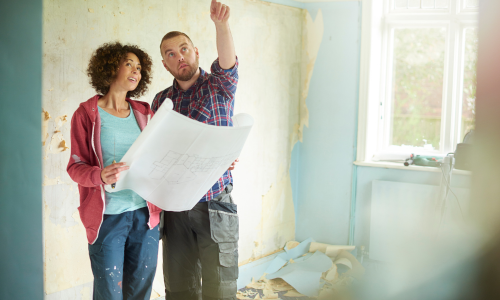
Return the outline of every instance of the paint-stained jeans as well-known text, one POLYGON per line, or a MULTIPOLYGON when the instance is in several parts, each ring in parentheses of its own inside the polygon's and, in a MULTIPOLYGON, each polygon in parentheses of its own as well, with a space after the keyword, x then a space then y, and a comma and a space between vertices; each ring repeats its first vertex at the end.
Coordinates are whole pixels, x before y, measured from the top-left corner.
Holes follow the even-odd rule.
POLYGON ((233 203, 231 196, 232 185, 228 185, 225 191, 211 201, 198 203, 194 208, 188 211, 176 212, 165 211, 163 217, 163 269, 167 300, 236 300, 238 269, 238 251, 239 225, 236 204, 233 203))
POLYGON ((159 224, 150 231, 148 224, 149 216, 148 207, 115 215, 105 215, 97 240, 93 245, 89 245, 89 252, 94 280, 93 300, 149 300, 157 263, 159 239, 159 224))

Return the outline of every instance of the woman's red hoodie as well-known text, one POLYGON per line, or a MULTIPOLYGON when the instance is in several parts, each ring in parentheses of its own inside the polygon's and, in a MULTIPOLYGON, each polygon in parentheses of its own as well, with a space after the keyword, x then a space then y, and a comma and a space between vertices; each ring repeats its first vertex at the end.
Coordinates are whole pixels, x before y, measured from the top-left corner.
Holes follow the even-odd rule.
MULTIPOLYGON (((71 154, 67 169, 69 176, 78 184, 80 196, 80 205, 78 208, 81 220, 86 229, 86 232, 89 244, 93 244, 97 239, 102 221, 105 208, 105 198, 104 183, 101 178, 102 162, 103 162, 102 155, 100 137, 101 120, 98 112, 97 103, 101 95, 96 95, 80 105, 73 115, 71 122, 71 154)), ((144 129, 153 114, 148 103, 139 101, 132 100, 127 98, 126 101, 130 103, 136 119, 141 131, 144 129)), ((150 230, 159 224, 161 209, 148 202, 147 203, 150 216, 148 224, 150 230)))

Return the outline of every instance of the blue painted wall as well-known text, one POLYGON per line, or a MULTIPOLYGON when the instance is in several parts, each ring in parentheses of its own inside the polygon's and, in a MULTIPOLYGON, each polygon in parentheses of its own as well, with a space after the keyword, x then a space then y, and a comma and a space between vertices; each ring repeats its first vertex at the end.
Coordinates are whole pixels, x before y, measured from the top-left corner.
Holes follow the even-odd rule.
POLYGON ((284 5, 303 9, 305 7, 305 3, 292 0, 263 0, 261 1, 268 2, 284 5))
POLYGON ((300 151, 300 147, 301 143, 297 142, 294 146, 292 152, 290 170, 289 169, 291 182, 292 190, 293 201, 295 210, 295 223, 298 224, 298 218, 297 220, 298 213, 297 213, 299 197, 298 195, 299 189, 299 173, 300 151))
POLYGON ((41 85, 42 63, 42 0, 17 0, 15 1, 0 1, 0 11, 3 15, 0 19, 0 89, 1 93, 0 108, 0 125, 1 131, 0 150, 0 299, 27 299, 32 300, 43 299, 43 271, 41 169, 41 85))
POLYGON ((357 107, 359 84, 360 41, 361 25, 361 2, 324 2, 322 3, 306 3, 305 7, 310 13, 314 21, 320 8, 322 12, 324 23, 324 34, 315 65, 306 102, 309 110, 309 127, 304 130, 303 143, 293 149, 292 158, 298 157, 298 177, 294 192, 297 196, 296 217, 296 239, 300 241, 312 236, 316 241, 335 244, 346 244, 348 240, 352 174, 356 139, 357 107))

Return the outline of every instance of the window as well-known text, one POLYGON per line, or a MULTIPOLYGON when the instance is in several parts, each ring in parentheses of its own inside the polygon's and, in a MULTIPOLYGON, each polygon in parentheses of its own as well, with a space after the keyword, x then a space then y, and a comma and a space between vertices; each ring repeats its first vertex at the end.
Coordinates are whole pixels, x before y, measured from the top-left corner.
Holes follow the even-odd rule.
POLYGON ((441 155, 454 151, 457 143, 461 142, 465 134, 474 127, 476 80, 478 0, 369 0, 363 2, 363 16, 359 119, 357 161, 386 160, 400 160, 411 153, 441 155))

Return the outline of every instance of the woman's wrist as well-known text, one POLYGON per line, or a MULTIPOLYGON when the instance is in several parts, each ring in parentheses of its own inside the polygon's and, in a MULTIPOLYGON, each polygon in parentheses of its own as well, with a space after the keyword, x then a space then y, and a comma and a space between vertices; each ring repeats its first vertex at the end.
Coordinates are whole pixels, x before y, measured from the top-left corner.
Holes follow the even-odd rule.
POLYGON ((103 170, 101 170, 100 173, 100 177, 102 184, 106 185, 105 184, 107 183, 104 181, 103 174, 103 170))

